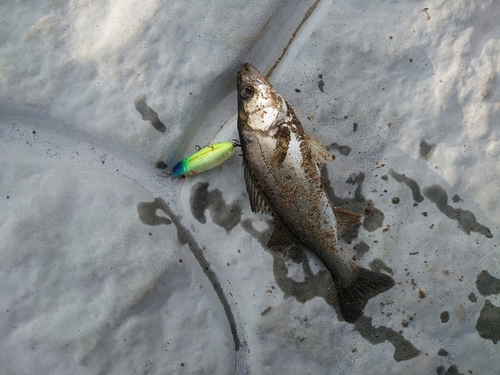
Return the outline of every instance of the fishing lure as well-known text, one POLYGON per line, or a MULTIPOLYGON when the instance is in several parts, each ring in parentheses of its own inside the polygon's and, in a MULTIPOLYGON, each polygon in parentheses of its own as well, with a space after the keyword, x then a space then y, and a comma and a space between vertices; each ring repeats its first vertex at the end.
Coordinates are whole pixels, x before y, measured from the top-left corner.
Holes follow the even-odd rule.
POLYGON ((230 142, 221 142, 214 144, 208 145, 200 149, 194 154, 183 159, 175 165, 172 172, 172 176, 176 178, 182 178, 192 176, 216 167, 228 159, 234 152, 234 148, 236 145, 230 142))

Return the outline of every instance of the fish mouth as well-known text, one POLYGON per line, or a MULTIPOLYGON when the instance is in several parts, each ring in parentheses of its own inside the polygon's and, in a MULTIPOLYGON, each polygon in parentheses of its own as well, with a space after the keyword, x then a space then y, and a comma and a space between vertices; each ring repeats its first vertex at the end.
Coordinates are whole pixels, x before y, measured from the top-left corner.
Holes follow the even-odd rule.
POLYGON ((241 71, 245 71, 253 74, 260 75, 262 74, 252 65, 248 63, 245 63, 243 66, 243 70, 241 71))
POLYGON ((238 82, 242 84, 244 80, 252 82, 257 85, 266 84, 267 80, 254 66, 248 63, 244 63, 243 67, 238 73, 238 82))

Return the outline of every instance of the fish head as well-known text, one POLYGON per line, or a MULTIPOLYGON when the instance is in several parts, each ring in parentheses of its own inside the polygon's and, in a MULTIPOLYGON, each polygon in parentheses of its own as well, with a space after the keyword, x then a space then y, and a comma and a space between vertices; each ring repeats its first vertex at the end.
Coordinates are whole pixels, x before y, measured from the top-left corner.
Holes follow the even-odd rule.
POLYGON ((277 127, 285 117, 287 113, 287 106, 286 102, 274 89, 265 77, 252 65, 247 63, 243 67, 238 73, 237 78, 238 104, 238 122, 240 127, 248 127, 254 131, 260 131, 270 133, 277 131, 277 127))

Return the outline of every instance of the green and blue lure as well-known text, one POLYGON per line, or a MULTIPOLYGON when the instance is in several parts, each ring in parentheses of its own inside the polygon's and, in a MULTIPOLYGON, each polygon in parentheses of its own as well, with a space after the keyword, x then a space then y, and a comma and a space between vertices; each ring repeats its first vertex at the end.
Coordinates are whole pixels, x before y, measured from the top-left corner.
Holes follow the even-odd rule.
POLYGON ((172 172, 172 176, 176 178, 182 178, 192 176, 216 167, 228 159, 234 152, 235 143, 230 142, 222 142, 214 144, 208 145, 202 148, 192 155, 183 159, 175 165, 172 172))

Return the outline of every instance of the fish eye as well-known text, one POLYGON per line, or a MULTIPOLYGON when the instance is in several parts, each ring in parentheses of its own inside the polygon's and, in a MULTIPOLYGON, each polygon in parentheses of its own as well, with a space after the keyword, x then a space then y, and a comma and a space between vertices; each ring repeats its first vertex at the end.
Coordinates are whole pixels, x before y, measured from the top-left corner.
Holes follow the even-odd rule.
POLYGON ((251 87, 247 86, 241 91, 240 96, 243 100, 247 100, 251 98, 253 95, 254 91, 251 87))

